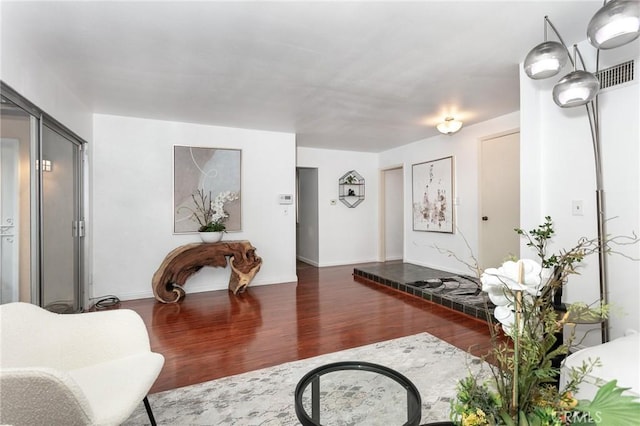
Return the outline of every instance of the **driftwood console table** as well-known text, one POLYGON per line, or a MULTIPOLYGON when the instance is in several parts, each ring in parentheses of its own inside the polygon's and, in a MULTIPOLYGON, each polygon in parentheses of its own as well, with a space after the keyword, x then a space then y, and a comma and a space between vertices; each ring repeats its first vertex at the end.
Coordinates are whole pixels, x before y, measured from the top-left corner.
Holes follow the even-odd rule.
POLYGON ((229 282, 229 289, 235 294, 244 291, 261 267, 262 259, 255 254, 256 249, 249 241, 243 240, 241 241, 224 241, 216 243, 196 243, 188 244, 178 247, 169 253, 153 276, 152 281, 152 286, 155 298, 159 301, 165 303, 175 303, 184 298, 185 294, 183 287, 189 277, 205 266, 218 267, 226 267, 228 256, 231 269, 231 274, 229 282))

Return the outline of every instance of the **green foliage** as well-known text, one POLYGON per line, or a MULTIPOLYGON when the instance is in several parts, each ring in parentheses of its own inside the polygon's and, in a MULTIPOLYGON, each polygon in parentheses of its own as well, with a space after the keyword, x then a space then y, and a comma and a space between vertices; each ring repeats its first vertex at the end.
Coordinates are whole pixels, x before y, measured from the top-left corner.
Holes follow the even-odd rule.
POLYGON ((498 424, 497 421, 502 403, 499 395, 489 389, 486 383, 479 382, 477 378, 470 373, 467 377, 459 381, 457 385, 457 399, 451 401, 451 421, 458 422, 465 426, 477 426, 498 424))
POLYGON ((201 226, 198 230, 200 232, 224 232, 226 228, 226 227, 223 223, 219 222, 210 222, 205 225, 201 226))
POLYGON ((589 414, 589 418, 594 423, 584 423, 576 422, 575 425, 590 424, 606 425, 627 426, 637 425, 640 414, 640 404, 635 397, 621 394, 629 388, 622 388, 617 386, 617 380, 613 380, 600 387, 592 401, 580 401, 574 410, 589 414))
POLYGON ((539 256, 542 260, 542 265, 544 268, 553 266, 558 262, 554 254, 549 258, 545 260, 547 242, 554 234, 551 218, 550 216, 546 216, 543 224, 532 230, 528 233, 517 227, 515 230, 519 235, 526 237, 528 241, 527 246, 534 248, 539 256))
MULTIPOLYGON (((494 363, 490 365, 494 379, 491 390, 486 383, 480 383, 471 375, 459 382, 456 400, 452 401, 452 420, 464 426, 490 425, 524 426, 561 426, 567 424, 577 425, 586 419, 594 424, 609 425, 631 425, 640 415, 640 403, 632 397, 622 395, 624 389, 618 388, 615 381, 608 383, 600 389, 593 401, 578 401, 572 396, 586 376, 598 365, 598 360, 586 362, 572 372, 564 389, 559 390, 556 385, 560 371, 552 365, 553 359, 567 354, 572 343, 572 336, 563 344, 557 344, 557 335, 563 332, 564 325, 571 325, 575 321, 591 321, 598 323, 609 314, 608 306, 592 307, 582 303, 573 304, 564 315, 558 312, 553 303, 553 297, 556 291, 566 284, 569 276, 577 273, 577 268, 586 256, 597 252, 601 249, 611 253, 610 243, 616 239, 604 240, 601 245, 598 240, 582 238, 572 248, 547 255, 548 243, 555 234, 551 218, 547 216, 543 224, 528 232, 518 229, 514 229, 538 255, 543 268, 551 268, 553 272, 537 296, 525 297, 515 297, 522 290, 512 290, 506 285, 503 294, 511 300, 521 300, 516 307, 517 315, 509 336, 513 341, 498 340, 496 329, 491 328, 494 344, 492 352, 494 363)), ((638 242, 637 236, 617 238, 633 245, 638 242)))
POLYGON ((531 231, 527 232, 519 228, 515 229, 516 233, 523 237, 527 240, 527 246, 535 249, 543 268, 554 268, 556 273, 561 275, 555 277, 558 280, 564 280, 568 274, 576 273, 576 266, 588 255, 598 251, 599 245, 597 239, 591 239, 581 238, 575 246, 568 250, 563 250, 556 254, 547 255, 547 248, 548 242, 555 234, 552 220, 550 216, 546 216, 544 223, 531 231))

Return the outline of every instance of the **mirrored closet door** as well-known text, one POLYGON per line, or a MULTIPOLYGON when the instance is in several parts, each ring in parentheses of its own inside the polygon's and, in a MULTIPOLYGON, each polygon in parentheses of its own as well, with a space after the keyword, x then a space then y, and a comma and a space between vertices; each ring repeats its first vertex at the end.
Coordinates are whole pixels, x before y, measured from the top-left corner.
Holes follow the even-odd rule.
POLYGON ((32 165, 38 139, 38 119, 3 96, 0 105, 0 134, 1 138, 0 155, 0 303, 19 301, 31 301, 33 291, 37 281, 34 275, 37 259, 32 257, 36 233, 31 231, 37 226, 36 216, 32 213, 35 206, 36 182, 36 174, 32 165))
POLYGON ((45 124, 42 129, 42 184, 41 207, 42 280, 41 287, 42 306, 51 311, 62 313, 69 313, 78 311, 80 307, 80 248, 81 238, 84 234, 84 226, 80 214, 80 191, 81 157, 80 153, 81 147, 78 143, 63 136, 45 124))
POLYGON ((83 220, 82 157, 83 141, 2 83, 2 103, 0 130, 2 138, 0 185, 1 208, 0 275, 0 303, 19 301, 34 303, 54 312, 69 313, 82 311, 84 294, 83 273, 83 248, 84 224, 83 220))

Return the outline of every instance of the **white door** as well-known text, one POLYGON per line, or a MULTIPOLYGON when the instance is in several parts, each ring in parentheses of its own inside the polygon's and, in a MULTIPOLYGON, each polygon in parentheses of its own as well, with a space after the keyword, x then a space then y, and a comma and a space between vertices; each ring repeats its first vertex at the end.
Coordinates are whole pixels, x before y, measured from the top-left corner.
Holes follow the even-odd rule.
POLYGON ((479 262, 482 269, 499 266, 510 255, 519 257, 520 240, 514 229, 519 227, 520 213, 520 161, 519 157, 520 135, 518 131, 509 134, 488 138, 481 141, 481 157, 480 208, 481 215, 479 219, 480 227, 480 243, 479 262))

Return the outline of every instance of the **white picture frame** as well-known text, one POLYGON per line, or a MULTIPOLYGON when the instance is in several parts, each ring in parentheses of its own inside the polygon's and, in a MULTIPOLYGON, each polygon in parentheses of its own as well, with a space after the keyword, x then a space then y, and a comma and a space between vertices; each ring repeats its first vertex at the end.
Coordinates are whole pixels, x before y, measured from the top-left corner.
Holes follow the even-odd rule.
POLYGON ((442 158, 412 165, 412 194, 413 231, 449 233, 454 233, 455 228, 454 217, 454 156, 442 158))
POLYGON ((203 190, 207 196, 211 193, 211 199, 215 198, 220 192, 229 191, 238 193, 238 199, 224 204, 224 210, 230 215, 225 222, 226 230, 232 232, 241 230, 241 150, 220 148, 198 147, 175 145, 173 149, 174 163, 173 202, 173 234, 197 233, 199 224, 191 219, 191 212, 195 206, 192 195, 196 190, 203 190))

